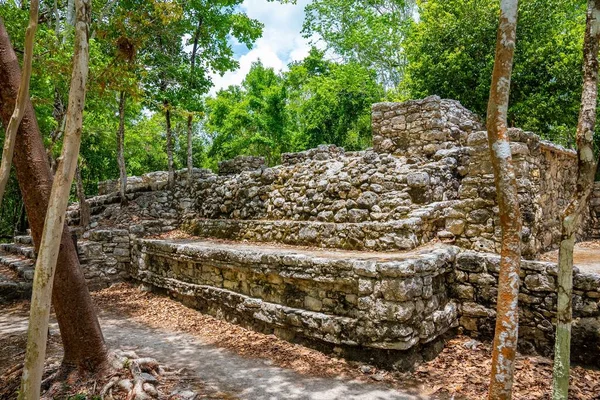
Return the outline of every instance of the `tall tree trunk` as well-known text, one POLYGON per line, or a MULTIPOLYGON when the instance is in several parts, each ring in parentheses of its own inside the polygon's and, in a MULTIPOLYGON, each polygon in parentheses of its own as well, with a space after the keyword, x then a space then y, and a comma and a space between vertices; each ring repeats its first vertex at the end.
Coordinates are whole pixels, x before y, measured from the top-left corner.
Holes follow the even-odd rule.
POLYGON ((187 121, 187 162, 188 182, 188 186, 190 186, 192 181, 193 163, 192 139, 193 137, 193 115, 189 113, 187 121))
MULTIPOLYGON (((187 159, 188 181, 188 187, 191 187, 193 166, 193 150, 192 145, 193 123, 193 114, 189 113, 187 120, 187 159)), ((203 17, 199 17, 197 26, 194 37, 191 56, 190 63, 191 61, 190 78, 193 83, 195 79, 194 76, 199 39, 203 23, 203 17)))
POLYGON ((24 113, 26 101, 29 99, 29 86, 32 68, 32 62, 35 38, 38 22, 39 0, 32 0, 30 4, 30 10, 29 23, 26 31, 25 42, 25 49, 23 61, 23 71, 13 114, 6 130, 5 139, 0 167, 0 205, 2 202, 10 174, 16 137, 16 135, 24 113))
POLYGON ((59 163, 53 183, 38 253, 34 277, 28 331, 28 338, 19 399, 39 400, 44 365, 53 282, 61 243, 61 232, 64 226, 66 209, 68 204, 70 191, 77 166, 83 121, 83 114, 89 65, 89 26, 91 18, 91 0, 76 0, 75 49, 73 59, 73 69, 67 110, 64 142, 59 163))
POLYGON ((119 100, 119 125, 117 133, 117 160, 120 174, 119 185, 120 196, 122 206, 127 204, 126 192, 127 178, 127 174, 124 155, 124 142, 125 120, 126 93, 121 90, 119 100))
MULTIPOLYGON (((69 229, 65 224, 63 229, 52 299, 60 330, 64 353, 62 365, 64 369, 76 368, 82 371, 96 371, 107 361, 107 352, 102 334, 83 274, 79 266, 79 262, 69 229)), ((31 102, 27 101, 25 112, 18 133, 20 139, 15 143, 14 163, 18 181, 25 205, 35 246, 39 249, 52 183, 52 176, 34 111, 31 102)), ((4 125, 8 124, 18 89, 20 77, 19 64, 2 19, 0 19, 0 92, 0 112, 4 125)))
POLYGON ((73 26, 75 23, 75 1, 73 0, 68 0, 67 5, 67 13, 66 20, 67 24, 73 26))
POLYGON ((18 221, 15 228, 15 233, 19 235, 23 235, 26 233, 27 227, 27 222, 25 208, 23 203, 21 202, 19 206, 19 214, 18 221))
POLYGON ((55 25, 55 31, 56 37, 58 37, 60 33, 60 17, 58 9, 58 0, 54 0, 53 9, 53 15, 55 19, 54 21, 55 25))
POLYGON ((78 163, 75 173, 76 187, 77 195, 79 202, 80 226, 84 228, 88 226, 90 222, 91 216, 91 212, 89 203, 87 201, 83 181, 81 174, 81 169, 78 163))
POLYGON ((168 184, 169 188, 172 188, 174 184, 174 173, 173 150, 173 139, 171 123, 170 106, 167 100, 164 101, 166 124, 166 133, 167 145, 168 167, 168 184))
POLYGON ((588 199, 593 187, 597 163, 594 153, 594 134, 596 122, 596 112, 598 89, 598 58, 600 35, 600 0, 588 0, 586 26, 583 51, 584 55, 583 74, 584 78, 580 111, 576 135, 578 162, 578 172, 576 188, 569 204, 564 212, 562 222, 561 242, 559 252, 558 297, 554 368, 553 375, 553 398, 561 400, 568 398, 570 363, 570 350, 572 315, 573 259, 573 252, 576 231, 579 225, 582 212, 588 204, 588 199))
POLYGON ((501 257, 498 288, 497 313, 493 346, 489 399, 510 399, 512 395, 514 364, 518 338, 518 313, 519 275, 521 256, 521 235, 522 223, 517 194, 517 187, 507 128, 507 115, 512 67, 515 45, 518 8, 518 0, 501 0, 501 10, 497 35, 495 60, 487 112, 487 129, 491 160, 494 172, 500 221, 502 232, 501 257))

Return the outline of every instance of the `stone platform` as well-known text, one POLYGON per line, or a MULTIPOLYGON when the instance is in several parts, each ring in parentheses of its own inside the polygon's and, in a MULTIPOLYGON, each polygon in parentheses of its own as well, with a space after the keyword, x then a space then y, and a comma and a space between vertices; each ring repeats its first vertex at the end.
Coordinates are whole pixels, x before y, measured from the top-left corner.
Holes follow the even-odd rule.
POLYGON ((300 247, 228 242, 209 240, 161 240, 139 239, 134 242, 131 276, 140 281, 187 298, 187 302, 200 309, 270 333, 275 333, 289 340, 318 342, 354 353, 381 350, 388 353, 382 360, 390 361, 393 353, 397 362, 409 353, 441 338, 450 328, 458 326, 458 305, 449 299, 446 284, 446 276, 458 251, 454 246, 425 247, 412 252, 365 252, 319 249, 300 247))

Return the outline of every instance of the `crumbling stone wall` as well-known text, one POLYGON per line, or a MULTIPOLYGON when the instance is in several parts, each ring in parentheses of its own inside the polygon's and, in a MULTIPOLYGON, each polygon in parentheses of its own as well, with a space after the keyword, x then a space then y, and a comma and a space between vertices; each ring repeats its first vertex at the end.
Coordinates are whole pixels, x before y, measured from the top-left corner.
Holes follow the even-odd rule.
POLYGON ((410 157, 432 157, 437 151, 460 145, 465 145, 469 133, 483 129, 483 126, 476 115, 462 106, 458 101, 453 100, 441 99, 437 96, 431 96, 421 100, 413 100, 401 103, 378 103, 373 105, 372 112, 373 145, 375 151, 410 157))
POLYGON ((242 156, 238 156, 231 160, 226 160, 219 163, 218 167, 220 175, 231 175, 238 174, 244 171, 250 171, 259 170, 266 167, 266 163, 264 157, 242 156))
POLYGON ((457 182, 455 178, 455 166, 441 161, 433 161, 425 163, 407 163, 405 158, 399 158, 370 151, 347 153, 334 146, 320 146, 317 150, 283 155, 287 163, 271 168, 261 168, 246 170, 234 175, 211 175, 194 183, 195 187, 193 196, 197 199, 195 210, 197 217, 212 219, 248 219, 315 221, 343 223, 355 223, 369 221, 389 221, 403 219, 413 210, 425 204, 457 198, 457 182))
MULTIPOLYGON (((560 241, 560 217, 575 187, 577 172, 576 153, 542 140, 532 133, 516 129, 509 129, 509 133, 518 187, 518 196, 523 219, 523 257, 534 258, 542 252, 557 247, 560 241)), ((456 244, 462 247, 489 252, 499 252, 501 236, 497 214, 496 197, 493 173, 490 160, 486 131, 480 131, 469 134, 461 161, 467 170, 465 178, 461 180, 459 205, 447 214, 446 227, 457 237, 456 244)), ((586 213, 583 220, 580 238, 587 236, 589 220, 586 213)))
MULTIPOLYGON (((280 241, 286 243, 350 249, 391 250, 410 249, 436 238, 452 242, 463 248, 494 252, 499 250, 500 232, 495 210, 495 191, 485 132, 475 116, 456 102, 432 96, 423 100, 400 103, 383 103, 373 105, 374 150, 347 153, 341 148, 325 145, 304 152, 282 155, 282 165, 267 168, 261 158, 241 157, 222 163, 220 174, 195 169, 189 190, 185 171, 178 173, 177 188, 166 191, 166 174, 157 173, 130 179, 131 194, 151 191, 139 209, 143 216, 182 222, 184 230, 199 236, 264 241, 280 241), (382 148, 381 143, 386 140, 393 141, 400 137, 408 138, 409 147, 382 148), (155 193, 161 193, 162 198, 154 199, 155 193)), ((524 221, 524 257, 534 258, 542 252, 556 247, 560 238, 560 215, 574 187, 576 172, 575 153, 541 140, 531 133, 511 128, 510 133, 524 221)), ((585 217, 580 237, 585 237, 591 230, 585 217)), ((104 183, 101 190, 117 189, 116 183, 104 183)))
POLYGON ((97 290, 108 286, 113 283, 124 280, 129 277, 127 270, 131 261, 130 246, 130 239, 128 230, 120 229, 97 229, 84 233, 84 240, 78 240, 77 248, 84 275, 91 290, 97 290))

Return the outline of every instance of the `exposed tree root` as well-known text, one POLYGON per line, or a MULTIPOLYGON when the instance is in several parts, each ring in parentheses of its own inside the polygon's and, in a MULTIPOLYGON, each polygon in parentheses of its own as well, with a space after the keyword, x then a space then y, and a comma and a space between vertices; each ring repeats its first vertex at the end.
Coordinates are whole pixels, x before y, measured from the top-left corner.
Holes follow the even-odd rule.
MULTIPOLYGON (((109 354, 107 365, 98 373, 92 374, 75 370, 71 367, 62 365, 57 362, 49 364, 44 371, 45 378, 42 383, 42 394, 41 399, 67 398, 76 394, 85 394, 90 398, 97 395, 103 400, 141 400, 164 399, 187 399, 194 398, 195 394, 190 397, 190 392, 186 391, 184 396, 180 396, 172 387, 180 381, 182 371, 171 371, 160 365, 154 358, 139 357, 132 351, 125 351, 116 349, 109 354)), ((0 400, 11 400, 16 398, 20 383, 23 367, 21 363, 4 372, 2 379, 3 383, 0 389, 0 400)))

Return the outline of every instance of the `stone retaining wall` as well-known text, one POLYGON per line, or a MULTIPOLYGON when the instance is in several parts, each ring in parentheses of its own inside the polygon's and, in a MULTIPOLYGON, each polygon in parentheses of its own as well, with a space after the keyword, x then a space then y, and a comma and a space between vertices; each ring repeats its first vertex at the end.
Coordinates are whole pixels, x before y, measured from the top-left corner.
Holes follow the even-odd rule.
POLYGON ((403 351, 434 341, 451 328, 457 326, 457 306, 448 296, 446 280, 458 248, 444 246, 419 254, 413 254, 410 259, 361 256, 355 253, 348 254, 300 252, 283 248, 267 248, 210 242, 172 242, 139 239, 134 242, 131 276, 142 282, 182 295, 195 298, 195 304, 217 315, 223 315, 234 302, 237 313, 248 313, 245 319, 252 326, 265 328, 289 339, 295 336, 313 341, 323 341, 333 345, 403 351))
POLYGON ((78 240, 77 245, 79 257, 85 277, 91 290, 97 290, 128 278, 129 276, 128 271, 131 260, 129 231, 121 229, 98 229, 84 233, 85 240, 78 240))
MULTIPOLYGON (((458 255, 455 264, 451 296, 460 302, 460 324, 468 333, 487 338, 493 337, 495 323, 498 276, 500 257, 496 255, 467 251, 458 255)), ((536 351, 548 357, 553 351, 557 294, 557 267, 555 263, 532 261, 523 261, 521 267, 521 287, 519 297, 519 346, 526 352, 536 351)), ((600 274, 582 273, 575 269, 574 274, 574 288, 573 305, 574 319, 572 335, 572 359, 585 364, 600 366, 600 282, 600 274)))

